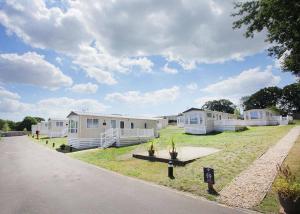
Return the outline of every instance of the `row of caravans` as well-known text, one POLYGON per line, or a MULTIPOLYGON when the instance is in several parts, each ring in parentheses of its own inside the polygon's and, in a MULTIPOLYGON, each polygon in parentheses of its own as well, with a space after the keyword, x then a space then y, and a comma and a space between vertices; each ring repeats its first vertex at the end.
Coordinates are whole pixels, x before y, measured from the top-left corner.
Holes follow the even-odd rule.
MULTIPOLYGON (((120 115, 107 115, 83 112, 72 111, 67 117, 67 119, 57 119, 51 118, 46 122, 42 122, 31 127, 33 135, 37 129, 41 135, 47 135, 51 138, 68 136, 68 144, 75 148, 85 148, 100 147, 105 148, 111 146, 123 146, 145 142, 150 139, 158 136, 158 130, 167 126, 171 118, 158 118, 136 117, 120 115)), ((244 112, 244 120, 238 119, 236 115, 215 111, 203 110, 196 108, 190 108, 177 116, 177 126, 183 127, 186 133, 193 134, 206 134, 215 131, 224 131, 229 130, 234 131, 239 130, 252 125, 281 125, 286 124, 293 118, 289 117, 283 117, 267 109, 255 109, 244 112)))
POLYGON ((67 136, 68 132, 68 121, 67 119, 49 118, 48 121, 42 121, 39 123, 35 125, 32 125, 31 130, 32 131, 32 135, 36 134, 36 131, 38 131, 40 135, 46 135, 50 138, 59 137, 63 137, 67 136))
POLYGON ((243 129, 248 126, 254 126, 277 125, 287 125, 293 118, 289 116, 285 117, 281 116, 277 113, 269 109, 253 109, 248 111, 244 111, 244 119, 238 119, 236 115, 221 112, 205 110, 200 109, 196 108, 191 108, 178 115, 177 120, 177 126, 184 128, 185 133, 194 134, 206 134, 215 131, 227 131, 225 130, 235 131, 243 129))
POLYGON ((67 117, 67 119, 50 119, 46 122, 42 121, 42 122, 32 126, 32 134, 35 134, 38 129, 40 135, 48 135, 48 137, 61 137, 68 136, 68 144, 75 148, 108 147, 113 145, 116 146, 123 146, 145 142, 152 138, 157 137, 158 135, 157 131, 167 126, 169 122, 163 118, 157 118, 137 117, 118 115, 106 115, 93 113, 72 111, 67 117))

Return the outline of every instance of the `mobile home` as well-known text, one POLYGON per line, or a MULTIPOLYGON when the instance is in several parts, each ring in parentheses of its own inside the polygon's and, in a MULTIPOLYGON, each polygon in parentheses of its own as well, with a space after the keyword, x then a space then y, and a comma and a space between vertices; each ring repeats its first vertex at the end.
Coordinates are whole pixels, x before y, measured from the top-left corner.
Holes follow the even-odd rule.
POLYGON ((184 117, 182 113, 180 113, 179 115, 178 113, 177 120, 177 126, 181 128, 185 127, 184 126, 184 117))
POLYGON ((32 135, 35 135, 37 130, 38 130, 38 125, 36 124, 31 126, 31 131, 32 135))
POLYGON ((252 110, 244 111, 244 119, 246 124, 250 126, 257 126, 276 125, 285 125, 289 123, 289 121, 293 120, 294 119, 290 116, 284 117, 279 114, 280 113, 275 112, 270 109, 250 109, 252 110))
POLYGON ((184 121, 184 127, 185 133, 194 134, 206 134, 215 131, 222 131, 231 130, 233 131, 243 129, 245 126, 242 120, 238 120, 236 116, 232 114, 214 111, 198 109, 199 108, 190 108, 182 113, 182 117, 184 121))
POLYGON ((66 119, 53 118, 49 118, 48 121, 48 137, 51 138, 59 137, 63 137, 67 136, 68 132, 68 120, 66 119))
POLYGON ((160 118, 156 118, 157 120, 157 129, 159 130, 166 127, 168 124, 168 119, 162 118, 158 117, 160 118))
POLYGON ((72 111, 67 117, 69 121, 68 132, 68 144, 75 148, 108 147, 113 145, 118 147, 146 142, 150 139, 157 136, 157 119, 153 118, 137 117, 126 116, 120 115, 106 115, 93 113, 72 111))
POLYGON ((48 133, 48 123, 45 121, 41 121, 41 122, 37 124, 36 130, 38 130, 40 135, 47 135, 48 133))

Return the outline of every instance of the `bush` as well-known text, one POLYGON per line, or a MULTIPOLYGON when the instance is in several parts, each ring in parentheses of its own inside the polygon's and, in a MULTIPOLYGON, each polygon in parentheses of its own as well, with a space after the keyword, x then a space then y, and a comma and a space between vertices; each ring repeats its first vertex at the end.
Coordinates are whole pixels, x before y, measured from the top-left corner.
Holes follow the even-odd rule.
POLYGON ((285 199, 291 199, 295 201, 299 198, 300 198, 300 183, 296 181, 295 177, 288 166, 277 166, 279 174, 274 184, 274 189, 278 194, 281 197, 285 199))
POLYGON ((61 146, 60 144, 60 149, 63 150, 65 150, 66 146, 67 145, 63 144, 61 146))

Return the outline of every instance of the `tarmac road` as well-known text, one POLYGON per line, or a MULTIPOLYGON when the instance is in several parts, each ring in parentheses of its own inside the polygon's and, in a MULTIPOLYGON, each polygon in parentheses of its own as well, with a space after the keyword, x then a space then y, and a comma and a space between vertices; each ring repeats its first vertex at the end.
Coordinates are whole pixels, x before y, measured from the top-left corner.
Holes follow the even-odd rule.
POLYGON ((52 213, 69 213, 76 214, 93 213, 118 214, 136 213, 140 214, 149 213, 167 213, 176 214, 203 213, 207 214, 228 213, 232 214, 237 213, 245 213, 246 211, 227 207, 197 197, 193 197, 170 189, 121 175, 71 158, 61 153, 53 151, 41 145, 34 143, 26 136, 2 138, 0 142, 0 213, 6 214, 17 213, 43 214, 52 213))

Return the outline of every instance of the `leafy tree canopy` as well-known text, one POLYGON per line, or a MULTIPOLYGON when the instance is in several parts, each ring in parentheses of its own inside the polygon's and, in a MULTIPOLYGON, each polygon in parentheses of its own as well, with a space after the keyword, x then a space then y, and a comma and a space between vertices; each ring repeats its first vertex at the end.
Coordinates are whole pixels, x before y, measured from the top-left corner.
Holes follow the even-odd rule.
POLYGON ((39 124, 41 121, 45 121, 45 119, 40 117, 34 117, 39 124))
POLYGON ((290 113, 300 112, 300 83, 293 83, 295 84, 288 85, 284 87, 282 91, 282 95, 280 103, 282 110, 287 113, 292 114, 290 113))
POLYGON ((281 98, 282 93, 282 89, 281 89, 277 87, 266 87, 268 88, 264 88, 251 95, 249 98, 244 101, 243 105, 245 110, 256 109, 261 109, 270 107, 278 105, 281 98))
POLYGON ((17 123, 16 129, 19 131, 23 131, 26 127, 26 130, 31 131, 31 125, 34 125, 38 123, 37 119, 35 117, 27 116, 23 119, 23 121, 17 123))
POLYGON ((266 30, 266 41, 272 44, 268 50, 270 55, 278 58, 278 59, 282 57, 283 61, 282 69, 285 71, 289 71, 298 76, 300 76, 300 0, 249 0, 235 3, 235 9, 238 11, 231 15, 241 18, 233 23, 233 28, 240 28, 244 26, 246 27, 245 37, 254 37, 254 33, 266 30))
POLYGON ((235 110, 236 106, 229 100, 224 99, 220 99, 220 100, 207 101, 202 107, 202 109, 207 110, 217 111, 222 112, 229 113, 233 114, 235 110))

